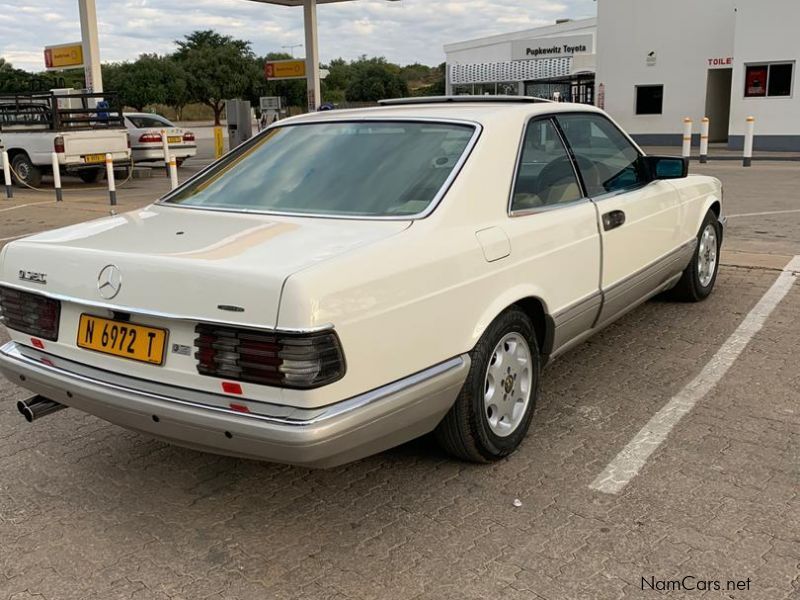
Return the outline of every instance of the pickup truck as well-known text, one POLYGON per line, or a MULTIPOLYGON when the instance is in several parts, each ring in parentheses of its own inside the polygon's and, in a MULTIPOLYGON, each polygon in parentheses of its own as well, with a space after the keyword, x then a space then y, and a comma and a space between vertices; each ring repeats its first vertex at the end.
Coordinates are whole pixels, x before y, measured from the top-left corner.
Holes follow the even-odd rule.
POLYGON ((61 172, 76 175, 86 182, 96 182, 103 173, 106 154, 111 154, 115 164, 130 164, 130 152, 127 133, 120 108, 111 108, 116 104, 112 95, 83 93, 60 95, 50 93, 0 95, 0 147, 7 151, 14 181, 36 187, 40 184, 43 175, 52 173, 52 152, 57 154, 61 172))

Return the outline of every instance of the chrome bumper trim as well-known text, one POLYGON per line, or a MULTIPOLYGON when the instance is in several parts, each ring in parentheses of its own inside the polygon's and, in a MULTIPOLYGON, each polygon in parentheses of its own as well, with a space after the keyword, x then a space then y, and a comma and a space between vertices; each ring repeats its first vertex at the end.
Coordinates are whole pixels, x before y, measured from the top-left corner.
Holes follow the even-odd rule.
POLYGON ((224 414, 235 417, 295 427, 306 427, 339 417, 402 392, 407 389, 424 383, 428 380, 464 367, 466 356, 459 356, 392 383, 354 397, 315 409, 306 409, 250 400, 258 405, 258 409, 268 411, 268 414, 245 413, 202 402, 202 398, 227 403, 238 398, 155 383, 112 373, 48 354, 12 341, 0 348, 0 361, 4 358, 11 363, 18 363, 46 375, 54 375, 101 387, 114 392, 127 393, 151 399, 224 414))

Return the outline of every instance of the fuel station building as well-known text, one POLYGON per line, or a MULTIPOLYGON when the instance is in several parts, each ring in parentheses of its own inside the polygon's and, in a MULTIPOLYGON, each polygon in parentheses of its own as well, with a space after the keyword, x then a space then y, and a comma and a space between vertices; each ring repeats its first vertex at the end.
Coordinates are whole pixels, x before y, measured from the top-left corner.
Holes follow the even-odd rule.
POLYGON ((800 3, 795 0, 671 0, 598 0, 598 18, 564 22, 542 28, 447 45, 448 87, 454 93, 512 93, 552 98, 557 90, 561 99, 602 106, 641 143, 652 145, 680 145, 684 117, 692 118, 697 136, 701 118, 710 117, 710 142, 725 143, 731 149, 742 148, 747 116, 755 117, 755 150, 800 151, 800 103, 795 84, 800 48, 794 25, 800 21, 800 3))

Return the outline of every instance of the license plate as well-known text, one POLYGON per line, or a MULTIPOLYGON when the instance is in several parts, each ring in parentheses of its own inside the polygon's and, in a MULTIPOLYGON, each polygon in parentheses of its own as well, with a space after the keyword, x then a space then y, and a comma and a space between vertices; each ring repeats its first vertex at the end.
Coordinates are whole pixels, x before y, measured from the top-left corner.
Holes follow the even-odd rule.
POLYGON ((168 143, 171 144, 178 144, 182 142, 182 137, 180 136, 168 136, 168 143))
POLYGON ((77 341, 78 346, 87 349, 150 364, 159 365, 163 363, 168 332, 164 329, 154 328, 121 321, 116 321, 89 315, 81 314, 79 323, 77 341))
POLYGON ((105 154, 89 154, 84 156, 84 163, 101 163, 105 161, 105 154))

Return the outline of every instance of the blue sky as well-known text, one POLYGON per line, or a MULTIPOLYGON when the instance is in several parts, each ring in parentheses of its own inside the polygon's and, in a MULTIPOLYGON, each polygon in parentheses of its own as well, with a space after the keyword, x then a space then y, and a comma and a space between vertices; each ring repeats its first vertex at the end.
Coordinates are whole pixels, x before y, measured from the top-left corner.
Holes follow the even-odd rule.
MULTIPOLYGON (((442 44, 550 24, 558 18, 578 18, 595 16, 595 0, 402 0, 398 3, 379 0, 359 0, 320 6, 318 11, 322 61, 341 56, 350 60, 362 54, 383 56, 394 62, 436 64, 444 61, 442 44)), ((281 50, 284 46, 303 43, 302 9, 269 5, 245 0, 129 0, 125 1, 97 0, 101 47, 101 58, 104 62, 134 59, 142 52, 168 53, 174 49, 174 40, 196 29, 212 29, 250 41, 258 54, 281 50)), ((31 0, 11 2, 0 0, 0 55, 17 67, 32 70, 43 69, 42 49, 44 45, 72 42, 80 39, 77 0, 31 0)), ((302 56, 302 48, 295 48, 296 56, 302 56)))

